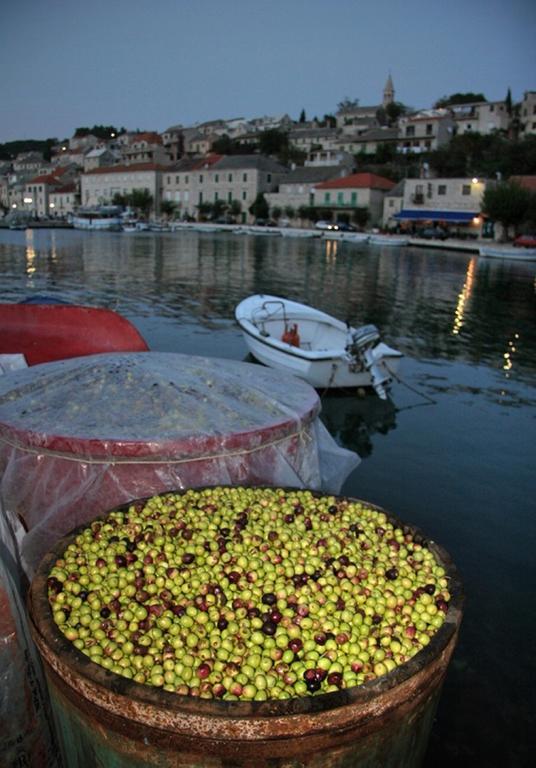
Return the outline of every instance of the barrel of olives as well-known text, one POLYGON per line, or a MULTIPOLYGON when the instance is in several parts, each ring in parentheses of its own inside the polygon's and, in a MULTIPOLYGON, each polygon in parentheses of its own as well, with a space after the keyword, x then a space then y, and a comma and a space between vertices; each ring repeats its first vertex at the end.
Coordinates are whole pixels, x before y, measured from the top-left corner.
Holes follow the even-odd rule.
POLYGON ((27 597, 32 633, 43 660, 66 765, 70 768, 109 767, 258 768, 399 767, 421 765, 446 671, 456 643, 462 615, 462 586, 449 554, 418 531, 375 506, 358 500, 292 489, 220 487, 167 494, 126 505, 60 540, 41 562, 27 597))
POLYGON ((102 354, 42 364, 0 378, 0 488, 6 513, 23 524, 19 555, 29 577, 45 552, 62 535, 111 507, 142 496, 174 489, 220 483, 265 483, 339 490, 323 478, 323 452, 330 457, 331 480, 341 484, 360 459, 353 453, 338 447, 319 422, 320 398, 307 383, 256 364, 168 353, 102 354))

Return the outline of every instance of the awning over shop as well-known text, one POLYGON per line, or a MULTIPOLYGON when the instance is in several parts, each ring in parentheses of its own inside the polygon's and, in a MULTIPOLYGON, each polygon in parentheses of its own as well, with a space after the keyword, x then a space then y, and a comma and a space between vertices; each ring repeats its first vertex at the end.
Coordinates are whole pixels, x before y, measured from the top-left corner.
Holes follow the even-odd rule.
POLYGON ((393 218, 399 220, 412 221, 439 221, 463 223, 468 223, 481 214, 478 212, 444 211, 433 210, 413 209, 402 209, 399 213, 395 214, 393 218))

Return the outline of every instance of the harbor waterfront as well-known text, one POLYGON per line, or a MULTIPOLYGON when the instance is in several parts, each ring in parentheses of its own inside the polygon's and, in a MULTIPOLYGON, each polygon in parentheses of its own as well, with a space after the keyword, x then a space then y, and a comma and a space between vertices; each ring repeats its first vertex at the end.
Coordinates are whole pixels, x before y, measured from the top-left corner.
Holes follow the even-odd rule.
POLYGON ((353 391, 322 393, 322 420, 340 445, 358 452, 362 460, 343 486, 342 493, 376 503, 421 530, 447 550, 459 570, 466 598, 459 643, 449 668, 424 766, 529 766, 535 749, 535 679, 533 585, 536 581, 535 461, 536 413, 536 263, 482 258, 476 252, 406 246, 399 248, 341 241, 190 232, 135 234, 32 229, 16 231, 0 230, 0 301, 13 303, 37 294, 81 304, 117 310, 136 326, 152 350, 246 360, 248 351, 234 317, 235 306, 249 294, 266 293, 309 304, 356 326, 371 322, 378 327, 384 342, 405 353, 387 401, 353 391))

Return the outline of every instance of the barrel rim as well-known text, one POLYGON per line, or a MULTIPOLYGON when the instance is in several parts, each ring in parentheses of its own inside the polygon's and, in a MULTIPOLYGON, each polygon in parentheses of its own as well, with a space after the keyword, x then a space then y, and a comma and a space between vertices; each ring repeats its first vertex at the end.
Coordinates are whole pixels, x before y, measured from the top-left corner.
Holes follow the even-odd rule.
MULTIPOLYGON (((159 439, 154 435, 139 438, 127 436, 123 438, 84 436, 75 429, 71 432, 50 433, 30 427, 26 428, 12 415, 0 422, 0 440, 13 445, 18 449, 45 453, 82 460, 117 459, 141 459, 159 461, 173 460, 178 458, 208 459, 235 452, 247 451, 269 446, 274 442, 291 438, 310 426, 319 415, 321 408, 320 398, 315 389, 305 381, 287 374, 290 386, 299 387, 303 392, 299 409, 293 413, 290 406, 281 403, 279 413, 263 424, 239 427, 225 436, 216 432, 209 434, 178 434, 159 439)), ((147 352, 114 353, 110 352, 42 363, 48 373, 53 366, 59 366, 63 363, 74 364, 78 359, 82 364, 89 364, 94 358, 104 365, 139 359, 147 352)), ((202 356, 168 352, 150 352, 152 356, 183 358, 199 361, 221 362, 219 358, 209 358, 202 356)), ((255 376, 275 378, 277 372, 272 369, 241 360, 238 364, 256 370, 255 376)), ((14 374, 28 375, 28 368, 14 374)), ((7 395, 0 391, 0 400, 7 395)), ((35 371, 40 366, 32 366, 30 370, 35 371)), ((237 362, 221 359, 225 363, 237 362)))
POLYGON ((386 674, 357 686, 333 692, 280 700, 252 701, 243 700, 227 701, 182 695, 133 681, 102 667, 76 648, 62 633, 53 620, 48 595, 47 579, 55 562, 79 533, 86 529, 91 523, 82 524, 60 539, 42 559, 37 568, 27 596, 27 603, 31 626, 38 639, 65 665, 69 665, 90 684, 106 694, 114 694, 156 708, 166 708, 170 713, 185 714, 192 713, 214 717, 235 718, 261 717, 266 718, 290 715, 308 715, 330 711, 347 706, 366 705, 379 696, 395 689, 408 681, 440 657, 456 636, 462 619, 464 597, 462 583, 457 568, 446 550, 428 537, 416 526, 410 526, 378 505, 358 498, 307 489, 262 485, 234 486, 217 484, 176 490, 134 499, 127 503, 112 508, 95 518, 92 522, 100 521, 112 512, 127 509, 133 504, 146 502, 150 498, 185 494, 190 491, 200 492, 216 488, 233 488, 280 489, 286 492, 307 491, 317 498, 331 497, 337 500, 363 504, 372 509, 385 514, 390 522, 413 536, 416 542, 431 550, 446 572, 451 597, 445 621, 426 646, 406 662, 386 674))

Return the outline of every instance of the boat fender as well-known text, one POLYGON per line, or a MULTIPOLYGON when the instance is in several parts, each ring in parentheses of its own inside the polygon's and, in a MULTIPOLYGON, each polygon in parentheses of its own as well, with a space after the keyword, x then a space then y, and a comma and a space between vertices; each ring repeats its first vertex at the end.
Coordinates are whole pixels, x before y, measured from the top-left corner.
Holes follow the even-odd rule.
POLYGON ((291 327, 285 326, 285 330, 281 338, 282 341, 296 347, 300 347, 300 337, 298 332, 298 328, 297 324, 293 324, 291 327))

